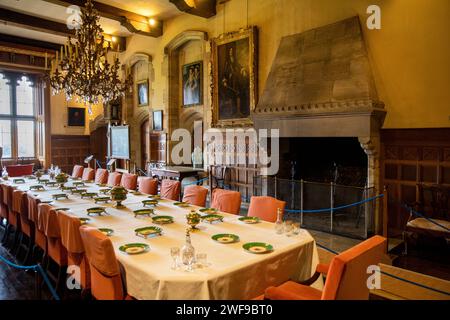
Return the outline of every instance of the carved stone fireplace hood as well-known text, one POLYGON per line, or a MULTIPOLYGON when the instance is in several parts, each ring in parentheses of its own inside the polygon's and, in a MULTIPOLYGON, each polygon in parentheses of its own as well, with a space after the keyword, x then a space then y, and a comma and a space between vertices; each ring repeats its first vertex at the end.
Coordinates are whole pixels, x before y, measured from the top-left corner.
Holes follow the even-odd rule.
POLYGON ((280 137, 357 137, 368 156, 368 185, 377 187, 379 178, 378 176, 379 132, 385 117, 384 103, 379 101, 358 16, 352 17, 332 24, 282 38, 280 45, 273 63, 260 100, 251 116, 256 129, 279 129, 280 137))

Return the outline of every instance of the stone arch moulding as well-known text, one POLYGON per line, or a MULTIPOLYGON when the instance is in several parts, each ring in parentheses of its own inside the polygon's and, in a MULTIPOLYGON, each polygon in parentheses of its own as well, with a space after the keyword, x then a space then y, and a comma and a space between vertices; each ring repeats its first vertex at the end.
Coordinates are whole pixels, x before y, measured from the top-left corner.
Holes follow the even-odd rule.
POLYGON ((91 133, 101 127, 106 126, 107 126, 107 123, 105 119, 103 114, 100 114, 92 120, 90 120, 89 129, 90 133, 91 133))
POLYGON ((184 31, 176 36, 166 45, 164 49, 164 52, 167 56, 172 51, 177 49, 181 46, 189 41, 193 41, 197 40, 204 41, 208 41, 208 36, 207 32, 202 31, 190 30, 186 30, 188 31, 184 31))
MULTIPOLYGON (((149 54, 142 52, 137 52, 133 54, 123 63, 125 65, 126 69, 126 74, 128 74, 133 71, 132 70, 135 65, 139 62, 147 62, 148 66, 149 89, 149 109, 151 109, 154 96, 154 85, 155 77, 153 65, 153 57, 149 54)), ((134 83, 133 86, 135 85, 134 83)))

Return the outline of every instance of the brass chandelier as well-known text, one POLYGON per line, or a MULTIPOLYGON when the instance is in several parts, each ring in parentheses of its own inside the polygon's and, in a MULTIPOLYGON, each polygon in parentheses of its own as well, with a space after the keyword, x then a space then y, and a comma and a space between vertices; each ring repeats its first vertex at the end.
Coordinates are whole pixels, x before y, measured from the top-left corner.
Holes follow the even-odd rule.
POLYGON ((53 95, 64 91, 67 100, 75 98, 77 102, 81 102, 90 106, 93 104, 113 102, 124 96, 127 88, 131 91, 132 85, 132 79, 130 74, 123 82, 119 79, 120 65, 119 59, 116 56, 112 64, 108 62, 107 55, 111 45, 104 39, 103 30, 99 23, 99 16, 94 8, 91 0, 88 0, 85 5, 80 14, 81 19, 76 30, 74 42, 69 36, 66 44, 61 48, 61 52, 56 54, 56 61, 52 61, 52 70, 50 74, 50 81, 53 95))

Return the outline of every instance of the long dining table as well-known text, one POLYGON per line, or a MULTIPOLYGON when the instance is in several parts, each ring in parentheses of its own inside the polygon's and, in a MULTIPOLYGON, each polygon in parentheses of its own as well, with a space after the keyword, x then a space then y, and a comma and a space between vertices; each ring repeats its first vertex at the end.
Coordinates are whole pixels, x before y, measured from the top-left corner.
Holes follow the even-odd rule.
MULTIPOLYGON (((224 217, 222 222, 209 223, 203 222, 199 224, 197 231, 191 232, 191 239, 196 253, 206 253, 207 263, 190 271, 183 267, 174 269, 170 249, 174 247, 182 247, 185 243, 187 225, 186 214, 193 209, 200 209, 195 206, 181 208, 174 205, 174 201, 163 199, 154 207, 155 214, 173 216, 174 223, 162 225, 153 225, 151 217, 136 217, 132 211, 143 208, 142 200, 148 199, 148 195, 128 193, 127 198, 123 203, 124 209, 113 208, 115 203, 97 204, 91 199, 81 199, 80 195, 74 195, 66 191, 68 199, 54 200, 51 195, 63 192, 57 187, 45 186, 45 190, 40 191, 30 190, 30 186, 38 184, 37 180, 25 178, 25 183, 14 184, 13 179, 1 182, 10 184, 21 190, 31 192, 43 200, 52 200, 50 204, 56 208, 68 208, 67 212, 81 218, 90 218, 86 225, 97 228, 109 228, 114 231, 110 237, 118 260, 124 267, 128 294, 137 299, 171 299, 190 300, 213 299, 251 299, 261 295, 268 286, 278 285, 290 279, 305 280, 313 274, 318 261, 318 256, 315 241, 308 231, 301 229, 298 235, 275 234, 275 224, 262 221, 255 224, 246 224, 239 220, 240 216, 221 212, 217 212, 224 217), (272 244, 273 252, 262 254, 256 254, 245 251, 242 245, 248 242, 260 242, 272 244), (150 250, 140 254, 126 254, 118 248, 127 243, 144 243, 150 245, 150 250), (146 238, 136 235, 135 229, 148 226, 159 226, 162 230, 162 235, 146 238), (239 236, 239 242, 226 244, 219 243, 210 238, 216 234, 234 234, 239 236), (95 216, 87 216, 87 209, 99 206, 106 208, 107 215, 95 216)), ((93 183, 86 183, 84 187, 89 192, 98 192, 101 187, 93 183)), ((71 186, 73 181, 69 180, 66 185, 71 186)))

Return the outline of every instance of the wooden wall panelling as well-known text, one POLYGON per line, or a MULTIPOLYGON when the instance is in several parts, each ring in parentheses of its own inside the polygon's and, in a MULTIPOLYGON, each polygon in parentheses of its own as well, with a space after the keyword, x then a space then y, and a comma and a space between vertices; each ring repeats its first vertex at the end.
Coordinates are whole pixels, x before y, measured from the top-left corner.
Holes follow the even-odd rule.
MULTIPOLYGON (((408 213, 400 204, 417 202, 420 200, 416 187, 418 183, 437 184, 445 186, 450 186, 450 128, 442 128, 440 129, 383 129, 381 133, 381 140, 382 144, 381 153, 381 169, 382 183, 388 187, 388 192, 390 201, 389 206, 389 236, 399 236, 404 228, 408 217, 408 213)), ((432 208, 425 208, 426 211, 432 208)))
POLYGON ((107 126, 102 126, 104 127, 99 127, 95 130, 91 132, 90 139, 90 149, 89 153, 95 156, 93 157, 98 160, 103 168, 106 168, 107 146, 108 143, 107 138, 107 126))
POLYGON ((82 135, 81 136, 65 135, 52 135, 51 139, 52 153, 51 163, 58 166, 65 172, 71 174, 74 165, 77 164, 84 165, 84 160, 87 155, 89 155, 90 147, 90 137, 82 135))

